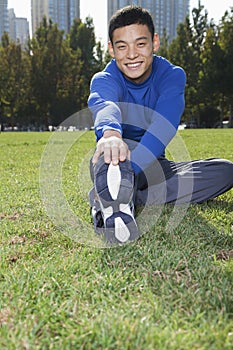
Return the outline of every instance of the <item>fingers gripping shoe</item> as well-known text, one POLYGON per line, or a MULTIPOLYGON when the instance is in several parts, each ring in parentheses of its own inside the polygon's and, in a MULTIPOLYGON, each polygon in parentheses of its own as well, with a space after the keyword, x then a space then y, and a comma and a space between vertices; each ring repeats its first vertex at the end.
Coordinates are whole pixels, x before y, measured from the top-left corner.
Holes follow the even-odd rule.
POLYGON ((121 162, 117 165, 109 165, 105 163, 96 165, 95 170, 95 188, 100 204, 104 222, 105 232, 105 237, 109 243, 120 243, 122 244, 134 240, 138 238, 138 230, 133 211, 132 205, 132 201, 134 186, 134 174, 129 161, 126 160, 125 162, 121 162))

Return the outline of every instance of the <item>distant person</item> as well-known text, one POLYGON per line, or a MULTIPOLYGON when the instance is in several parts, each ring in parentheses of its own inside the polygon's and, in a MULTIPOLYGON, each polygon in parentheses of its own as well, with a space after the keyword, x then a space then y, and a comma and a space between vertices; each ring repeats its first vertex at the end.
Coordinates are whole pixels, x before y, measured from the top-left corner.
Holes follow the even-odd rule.
POLYGON ((109 52, 112 58, 103 71, 95 74, 91 82, 88 104, 93 114, 95 132, 97 140, 96 149, 92 159, 90 168, 94 186, 89 195, 93 218, 96 231, 103 229, 108 242, 121 244, 137 239, 139 234, 134 214, 135 207, 151 204, 173 203, 177 204, 192 203, 199 203, 215 197, 232 188, 233 184, 233 163, 227 160, 219 159, 210 159, 178 163, 168 160, 165 156, 165 148, 175 135, 178 128, 185 104, 184 98, 186 79, 185 71, 180 67, 174 65, 164 58, 155 55, 160 46, 159 37, 155 32, 152 18, 148 11, 138 6, 131 5, 123 8, 116 12, 110 20, 109 29, 109 52))

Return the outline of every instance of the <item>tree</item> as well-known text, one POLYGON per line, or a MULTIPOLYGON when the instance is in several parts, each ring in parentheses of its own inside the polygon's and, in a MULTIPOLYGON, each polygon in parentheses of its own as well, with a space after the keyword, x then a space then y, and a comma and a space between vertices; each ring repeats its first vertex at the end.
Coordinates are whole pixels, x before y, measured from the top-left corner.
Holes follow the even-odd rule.
MULTIPOLYGON (((232 17, 227 13, 223 16, 222 20, 217 27, 213 22, 207 30, 204 44, 200 55, 202 64, 202 70, 200 73, 200 86, 201 96, 200 101, 204 105, 208 107, 216 110, 221 109, 221 116, 219 120, 220 125, 222 125, 222 121, 227 112, 227 107, 232 105, 233 87, 232 89, 233 74, 233 70, 232 66, 233 56, 232 42, 233 38, 233 24, 232 17)), ((214 118, 214 114, 217 115, 216 113, 212 113, 213 115, 213 126, 216 121, 214 118)))
POLYGON ((93 20, 89 17, 87 17, 84 23, 79 19, 75 19, 70 32, 70 46, 73 51, 75 51, 78 49, 82 50, 81 51, 81 58, 84 62, 91 63, 92 63, 94 55, 94 50, 96 43, 94 31, 93 20))
POLYGON ((57 125, 71 114, 76 108, 80 107, 77 90, 80 86, 81 82, 79 83, 82 64, 80 50, 74 55, 64 39, 64 32, 58 29, 57 25, 53 24, 50 19, 49 24, 45 17, 30 43, 30 54, 32 71, 31 72, 31 84, 34 98, 35 108, 38 119, 38 124, 47 125, 57 125), (74 89, 76 93, 76 99, 69 95, 74 89))
POLYGON ((25 52, 21 48, 20 44, 18 44, 10 40, 8 34, 5 33, 2 38, 2 46, 0 49, 0 97, 1 101, 6 101, 2 105, 2 114, 9 118, 9 121, 12 126, 19 122, 20 114, 24 107, 28 103, 28 99, 30 87, 30 78, 29 61, 27 60, 25 52))
POLYGON ((204 52, 208 33, 215 30, 214 22, 208 20, 208 14, 199 0, 198 7, 192 10, 192 21, 187 17, 185 22, 180 24, 177 29, 177 37, 174 39, 169 47, 169 56, 176 64, 180 65, 185 69, 187 76, 186 99, 186 114, 189 113, 188 119, 192 118, 196 120, 198 126, 201 126, 201 111, 204 106, 206 106, 205 93, 205 87, 203 78, 207 74, 204 71, 205 67, 203 65, 203 52, 204 52))
POLYGON ((56 97, 56 88, 60 73, 63 35, 63 32, 58 30, 57 25, 53 25, 51 21, 47 22, 45 17, 37 30, 34 39, 33 37, 29 44, 30 51, 29 51, 31 62, 31 82, 33 98, 37 117, 37 125, 47 125, 51 123, 51 106, 56 97))
POLYGON ((219 29, 220 46, 223 53, 223 66, 219 67, 222 73, 221 83, 219 87, 221 89, 220 92, 222 96, 222 114, 225 113, 225 114, 229 113, 230 122, 232 122, 232 117, 231 112, 232 114, 233 98, 233 64, 232 66, 233 58, 233 44, 232 46, 233 40, 233 8, 231 8, 231 11, 225 13, 220 24, 219 29), (227 113, 226 108, 229 108, 227 113))
POLYGON ((81 63, 83 67, 82 73, 80 78, 82 83, 81 85, 82 91, 82 102, 81 107, 86 109, 89 92, 89 85, 92 77, 95 73, 103 68, 103 52, 100 41, 96 45, 96 42, 93 21, 93 18, 87 17, 84 23, 79 19, 75 19, 70 31, 69 40, 69 44, 73 54, 78 51, 80 54, 81 63))
POLYGON ((198 78, 198 71, 197 67, 199 67, 199 58, 193 47, 193 41, 192 30, 190 22, 188 16, 185 22, 178 25, 177 32, 177 36, 171 43, 168 49, 168 56, 171 61, 175 64, 181 66, 185 71, 187 76, 186 91, 186 102, 185 119, 191 119, 195 111, 195 107, 197 104, 198 78))
POLYGON ((200 77, 200 89, 202 93, 202 97, 201 99, 206 105, 210 105, 213 107, 217 107, 219 102, 217 96, 219 96, 219 86, 221 83, 222 72, 223 66, 223 53, 221 48, 219 44, 219 38, 218 31, 217 27, 212 26, 207 30, 205 42, 200 56, 202 64, 202 69, 199 75, 200 77))
POLYGON ((206 30, 208 27, 208 12, 205 10, 203 5, 201 5, 201 1, 199 0, 198 3, 198 7, 192 9, 192 19, 193 23, 192 30, 192 42, 193 48, 199 55, 200 56, 203 46, 205 39, 206 34, 206 30))
POLYGON ((169 43, 169 39, 166 32, 166 31, 165 27, 163 30, 163 34, 161 38, 160 39, 160 47, 158 53, 159 55, 164 57, 167 58, 168 58, 169 54, 168 55, 169 43))

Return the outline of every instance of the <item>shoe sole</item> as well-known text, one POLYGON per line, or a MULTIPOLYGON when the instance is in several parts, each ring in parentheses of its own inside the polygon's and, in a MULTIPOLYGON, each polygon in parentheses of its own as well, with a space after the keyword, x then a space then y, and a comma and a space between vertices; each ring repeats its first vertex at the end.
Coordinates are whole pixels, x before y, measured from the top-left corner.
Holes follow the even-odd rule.
POLYGON ((133 196, 133 186, 134 176, 133 172, 130 172, 127 166, 126 162, 121 162, 115 166, 111 164, 109 165, 104 163, 98 171, 95 177, 95 188, 98 195, 104 219, 105 227, 105 231, 104 229, 106 240, 110 243, 125 243, 134 240, 138 238, 138 228, 130 207, 130 202, 133 196))

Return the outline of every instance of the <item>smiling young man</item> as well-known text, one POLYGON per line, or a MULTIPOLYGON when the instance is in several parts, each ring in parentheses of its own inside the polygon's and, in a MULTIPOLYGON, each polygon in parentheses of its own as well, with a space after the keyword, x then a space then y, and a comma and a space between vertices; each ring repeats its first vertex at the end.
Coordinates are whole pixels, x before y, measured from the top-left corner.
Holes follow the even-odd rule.
POLYGON ((91 173, 94 183, 94 187, 90 192, 90 201, 94 223, 96 230, 103 227, 106 239, 111 243, 123 243, 137 239, 139 235, 137 226, 134 216, 134 207, 140 205, 170 203, 180 204, 184 203, 199 202, 215 197, 231 188, 233 184, 233 163, 225 160, 216 159, 176 163, 165 158, 165 148, 176 134, 184 108, 184 95, 186 80, 186 75, 183 69, 172 64, 164 58, 155 55, 159 48, 159 38, 154 29, 153 21, 148 11, 138 6, 131 5, 117 11, 110 20, 109 29, 109 52, 112 59, 102 72, 97 73, 92 79, 88 104, 93 114, 95 131, 97 140, 96 149, 91 162, 91 173))
POLYGON ((137 24, 132 24, 128 26, 127 31, 125 31, 125 27, 115 29, 112 39, 113 41, 109 43, 109 52, 112 57, 115 58, 117 66, 124 76, 135 84, 139 84, 144 82, 150 76, 152 69, 153 53, 157 51, 159 47, 159 40, 157 34, 152 35, 149 30, 148 26, 144 24, 139 25, 137 24))

